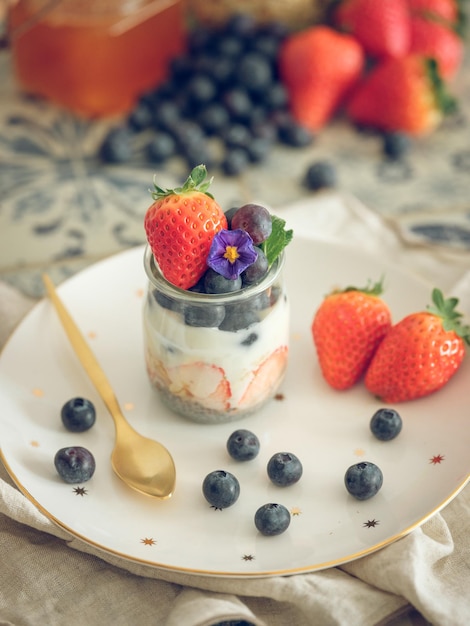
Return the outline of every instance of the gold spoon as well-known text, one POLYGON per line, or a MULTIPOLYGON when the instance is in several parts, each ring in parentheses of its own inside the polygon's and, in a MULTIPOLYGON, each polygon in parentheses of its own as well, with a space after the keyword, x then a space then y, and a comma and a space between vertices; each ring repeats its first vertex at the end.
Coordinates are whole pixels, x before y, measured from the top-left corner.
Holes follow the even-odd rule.
POLYGON ((167 449, 160 442, 144 437, 135 431, 125 419, 113 390, 105 374, 78 328, 59 297, 49 276, 43 274, 43 280, 47 293, 55 308, 65 331, 81 363, 108 409, 114 421, 116 437, 111 459, 113 469, 122 481, 132 488, 144 494, 163 499, 170 498, 174 490, 176 474, 173 458, 167 449))

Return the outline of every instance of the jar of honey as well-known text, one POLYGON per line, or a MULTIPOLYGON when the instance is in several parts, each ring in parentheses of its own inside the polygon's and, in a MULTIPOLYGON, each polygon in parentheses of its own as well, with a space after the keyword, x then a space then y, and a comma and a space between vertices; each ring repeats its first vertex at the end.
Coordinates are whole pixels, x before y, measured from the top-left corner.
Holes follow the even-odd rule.
POLYGON ((185 46, 185 30, 184 0, 18 0, 10 10, 8 26, 14 72, 20 87, 26 93, 44 97, 81 116, 92 118, 120 114, 130 111, 140 95, 159 84, 167 76, 170 59, 182 52, 185 46))

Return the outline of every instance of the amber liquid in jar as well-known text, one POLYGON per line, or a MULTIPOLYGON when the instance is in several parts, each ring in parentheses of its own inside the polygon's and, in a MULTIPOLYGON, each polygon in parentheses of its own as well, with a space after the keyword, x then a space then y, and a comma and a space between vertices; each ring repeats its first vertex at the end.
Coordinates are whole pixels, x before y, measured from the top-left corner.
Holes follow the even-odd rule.
POLYGON ((62 0, 55 2, 50 10, 45 9, 46 0, 19 0, 11 9, 9 23, 14 71, 21 88, 27 93, 42 96, 82 116, 89 117, 105 116, 129 112, 141 94, 154 87, 167 76, 169 60, 183 51, 185 43, 185 32, 182 2, 173 0, 62 0))

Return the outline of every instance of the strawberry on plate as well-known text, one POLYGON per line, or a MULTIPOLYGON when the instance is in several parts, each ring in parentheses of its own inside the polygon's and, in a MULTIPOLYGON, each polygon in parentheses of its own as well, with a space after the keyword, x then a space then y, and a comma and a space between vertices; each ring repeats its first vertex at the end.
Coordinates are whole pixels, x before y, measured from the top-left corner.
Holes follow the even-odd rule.
POLYGON ((196 284, 207 269, 207 259, 214 235, 219 231, 227 228, 227 221, 223 211, 208 191, 211 180, 205 181, 207 173, 204 164, 194 168, 183 185, 174 189, 163 189, 155 184, 155 190, 152 195, 155 201, 147 210, 144 220, 144 225, 149 245, 164 277, 171 283, 183 289, 188 289, 196 284))
POLYGON ((334 291, 325 297, 315 314, 311 328, 320 366, 323 376, 330 386, 339 390, 344 390, 353 386, 363 375, 377 347, 391 326, 391 315, 388 306, 380 297, 382 290, 382 282, 381 281, 361 289, 351 286, 341 291, 334 291))
POLYGON ((465 343, 470 344, 470 327, 462 325, 461 320, 462 315, 454 309, 459 301, 455 298, 444 299, 442 292, 434 288, 432 295, 433 306, 429 306, 427 310, 410 314, 392 327, 379 346, 366 372, 365 383, 368 390, 383 402, 392 403, 407 401, 425 396, 442 388, 458 370, 463 360, 465 352, 465 343))
POLYGON ((418 54, 435 59, 437 63, 440 74, 442 78, 447 80, 453 78, 461 65, 463 59, 464 51, 463 41, 457 33, 446 25, 432 19, 422 16, 416 16, 411 18, 411 34, 410 53, 418 54))
POLYGON ((327 26, 313 26, 293 34, 284 41, 279 53, 279 72, 288 92, 291 113, 298 123, 313 131, 319 130, 329 121, 353 85, 361 74, 364 63, 364 53, 359 43, 351 36, 342 34, 327 26))
POLYGON ((406 0, 342 0, 335 9, 333 15, 333 21, 336 27, 343 31, 354 35, 363 47, 367 55, 374 58, 403 57, 408 51, 410 39, 409 9, 406 0))
POLYGON ((388 59, 376 65, 357 87, 346 105, 346 113, 354 123, 384 131, 400 131, 415 135, 421 135, 432 132, 440 123, 444 116, 454 111, 456 107, 455 99, 446 91, 443 81, 439 74, 435 60, 425 58, 419 55, 409 55, 398 59, 388 59))

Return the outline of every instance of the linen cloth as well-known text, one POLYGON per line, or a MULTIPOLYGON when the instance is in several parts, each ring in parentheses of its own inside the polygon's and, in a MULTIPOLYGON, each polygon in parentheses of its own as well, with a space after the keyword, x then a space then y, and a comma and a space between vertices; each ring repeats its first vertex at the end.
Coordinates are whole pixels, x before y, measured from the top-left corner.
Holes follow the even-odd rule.
MULTIPOLYGON (((255 626, 343 626, 421 625, 428 623, 438 626, 468 626, 470 619, 470 484, 439 513, 405 537, 375 553, 336 568, 299 575, 250 580, 200 576, 161 570, 130 562, 99 550, 72 536, 47 518, 17 490, 0 463, 0 626, 114 625, 211 626, 226 621, 244 620, 255 626)), ((393 228, 376 213, 351 197, 325 193, 275 212, 286 219, 289 227, 304 235, 340 240, 406 267, 460 300, 460 309, 470 315, 470 254, 415 246, 406 246, 393 228)), ((0 345, 4 344, 10 332, 34 303, 7 285, 0 283, 0 345)))

